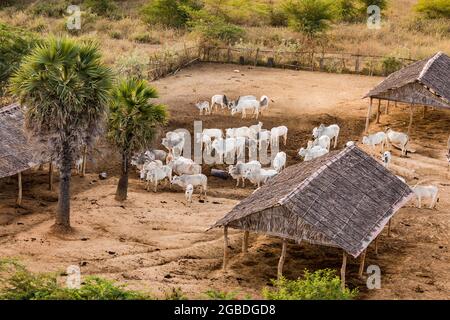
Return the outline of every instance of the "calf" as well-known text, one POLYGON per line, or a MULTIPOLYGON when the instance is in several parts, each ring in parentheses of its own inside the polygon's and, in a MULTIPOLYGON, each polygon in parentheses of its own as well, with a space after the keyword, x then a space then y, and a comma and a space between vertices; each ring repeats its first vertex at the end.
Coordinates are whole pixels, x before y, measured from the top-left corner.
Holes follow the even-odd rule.
POLYGON ((334 139, 334 148, 338 147, 337 146, 337 143, 340 130, 340 128, 337 124, 329 125, 331 126, 326 126, 322 123, 320 126, 313 129, 313 136, 315 139, 320 138, 320 137, 325 135, 329 137, 331 141, 332 140, 334 139))
POLYGON ((286 162, 286 153, 284 152, 278 152, 274 158, 272 162, 272 166, 277 172, 281 172, 281 170, 285 168, 286 162))
POLYGON ((391 161, 392 160, 392 156, 390 151, 385 151, 382 156, 381 159, 385 168, 388 168, 391 161))
POLYGON ((208 101, 202 101, 204 102, 200 102, 196 103, 196 106, 199 110, 200 115, 204 114, 206 115, 211 113, 210 105, 208 101))
POLYGON ((194 174, 192 175, 188 175, 174 176, 172 179, 172 184, 178 185, 184 189, 185 188, 190 184, 194 187, 196 186, 200 186, 201 188, 201 193, 203 192, 206 199, 207 187, 207 177, 203 174, 194 174))
POLYGON ((218 110, 218 106, 220 106, 222 110, 222 112, 225 108, 229 108, 229 104, 226 95, 213 95, 211 99, 211 104, 210 109, 211 111, 211 113, 215 106, 216 107, 216 111, 218 110))
POLYGON ((192 202, 192 196, 194 189, 193 185, 192 184, 188 184, 186 187, 185 192, 185 196, 187 204, 193 203, 192 202))

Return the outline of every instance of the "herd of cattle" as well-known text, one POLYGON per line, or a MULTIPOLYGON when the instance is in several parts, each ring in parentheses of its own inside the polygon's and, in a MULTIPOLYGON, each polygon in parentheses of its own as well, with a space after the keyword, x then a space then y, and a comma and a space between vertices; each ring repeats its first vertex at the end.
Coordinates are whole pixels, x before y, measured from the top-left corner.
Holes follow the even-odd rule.
MULTIPOLYGON (((269 146, 278 146, 281 137, 285 146, 287 142, 288 130, 287 126, 280 126, 264 130, 262 121, 254 125, 223 130, 216 128, 208 128, 199 133, 194 137, 201 146, 203 154, 210 155, 214 154, 219 164, 223 163, 224 157, 232 158, 233 163, 228 166, 228 176, 236 180, 236 188, 241 183, 245 188, 245 180, 249 180, 255 187, 259 187, 284 169, 286 165, 287 156, 285 152, 281 151, 271 154, 270 167, 263 167, 260 161, 254 160, 247 162, 239 161, 254 147, 261 153, 267 154, 269 146)), ((169 131, 162 140, 162 144, 168 151, 154 149, 135 156, 131 164, 137 167, 141 181, 146 181, 147 191, 152 184, 156 193, 160 181, 167 180, 170 186, 177 185, 185 190, 186 199, 188 203, 192 202, 192 196, 195 187, 200 187, 200 196, 206 196, 208 177, 202 173, 202 167, 191 159, 181 156, 185 145, 187 133, 169 131)), ((268 96, 262 96, 259 100, 254 96, 242 96, 234 101, 229 101, 225 95, 214 95, 211 100, 211 104, 207 101, 197 103, 196 107, 200 110, 200 114, 210 114, 219 107, 223 110, 231 110, 231 114, 242 113, 243 119, 250 111, 256 119, 270 105, 268 96)), ((308 141, 307 147, 298 150, 298 156, 305 161, 310 161, 328 153, 332 147, 336 149, 339 135, 340 128, 336 123, 328 126, 322 124, 312 130, 313 140, 308 141)), ((402 157, 408 154, 407 145, 410 139, 407 134, 388 129, 384 132, 380 132, 363 137, 362 144, 370 146, 375 149, 376 145, 381 147, 381 160, 384 166, 388 169, 392 158, 391 151, 385 151, 386 146, 392 145, 401 150, 402 157)), ((416 195, 419 208, 423 198, 431 198, 431 208, 435 207, 438 197, 438 188, 434 186, 417 186, 412 187, 416 195)), ((346 147, 356 143, 352 141, 348 141, 346 147)), ((406 182, 402 177, 398 176, 401 181, 406 182)))

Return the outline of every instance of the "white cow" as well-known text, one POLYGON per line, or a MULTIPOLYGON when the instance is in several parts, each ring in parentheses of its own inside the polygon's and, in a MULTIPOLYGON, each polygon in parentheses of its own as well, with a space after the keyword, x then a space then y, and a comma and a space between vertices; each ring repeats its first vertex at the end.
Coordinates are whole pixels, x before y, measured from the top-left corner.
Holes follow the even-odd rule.
POLYGON ((203 129, 203 134, 208 136, 212 139, 221 139, 223 136, 223 131, 220 129, 203 129))
POLYGON ((188 184, 186 187, 185 192, 185 196, 187 204, 193 203, 192 202, 192 196, 194 189, 193 185, 192 184, 188 184))
POLYGON ((287 141, 288 128, 285 126, 279 126, 271 129, 270 133, 271 141, 271 145, 278 145, 279 137, 282 136, 283 136, 284 140, 284 145, 286 145, 287 141))
POLYGON ((236 165, 230 165, 228 169, 228 172, 232 178, 237 180, 236 187, 240 186, 239 185, 239 181, 242 180, 242 187, 245 187, 245 183, 244 172, 247 170, 253 171, 257 171, 261 169, 261 165, 259 161, 254 160, 247 163, 243 163, 239 161, 236 165))
POLYGON ((402 157, 403 156, 407 156, 407 149, 406 147, 409 141, 409 137, 407 134, 400 132, 395 131, 391 129, 386 130, 387 139, 390 144, 396 144, 401 150, 402 157))
POLYGON ((323 148, 319 146, 316 146, 309 149, 301 148, 298 153, 299 156, 304 158, 304 161, 310 161, 317 158, 327 154, 328 152, 328 150, 323 148))
POLYGON ((272 162, 272 167, 278 172, 280 172, 285 168, 286 164, 286 159, 287 157, 285 152, 278 152, 274 158, 272 162))
POLYGON ((254 170, 246 169, 244 173, 244 178, 249 180, 255 185, 259 188, 262 184, 266 183, 269 179, 277 175, 279 173, 275 170, 271 169, 266 169, 254 170))
POLYGON ((320 137, 325 135, 329 137, 331 141, 332 140, 334 139, 334 148, 338 147, 337 146, 337 143, 340 130, 340 128, 337 124, 329 125, 331 126, 326 126, 322 123, 320 126, 313 129, 313 136, 315 139, 320 138, 320 137))
POLYGON ((321 146, 321 147, 330 151, 331 144, 331 140, 328 136, 324 135, 320 137, 314 140, 315 141, 308 142, 308 146, 312 147, 317 146, 321 146))
POLYGON ((381 157, 381 159, 385 168, 388 168, 390 164, 392 159, 392 155, 390 151, 385 151, 381 157))
POLYGON ((436 204, 439 201, 438 196, 439 190, 437 186, 417 186, 417 185, 411 189, 415 192, 415 194, 417 201, 418 208, 421 208, 423 198, 427 198, 431 199, 430 209, 431 209, 435 208, 436 204))
POLYGON ((204 114, 206 115, 211 113, 210 105, 208 101, 202 101, 204 102, 200 102, 196 103, 196 106, 199 110, 200 115, 204 114))
POLYGON ((173 172, 179 175, 188 174, 186 175, 193 174, 200 174, 201 172, 201 166, 197 164, 192 160, 184 157, 179 157, 175 159, 174 159, 167 164, 171 167, 173 172))
POLYGON ((255 114, 255 119, 258 119, 259 114, 260 102, 256 100, 240 100, 236 106, 232 107, 231 112, 232 116, 237 113, 241 113, 242 115, 242 119, 246 117, 247 112, 249 112, 253 111, 254 116, 255 114))
POLYGON ((381 152, 384 152, 384 148, 387 143, 387 136, 385 132, 379 132, 368 136, 364 136, 362 140, 362 143, 365 145, 372 146, 373 149, 375 149, 376 145, 380 145, 381 147, 381 152))
POLYGON ((205 193, 204 194, 206 198, 207 188, 207 177, 203 174, 194 174, 192 175, 188 175, 174 176, 172 179, 172 184, 178 185, 184 189, 190 184, 194 187, 196 186, 200 186, 201 188, 201 193, 205 193))
POLYGON ((213 95, 211 99, 211 103, 210 110, 212 111, 214 108, 215 107, 217 112, 219 106, 221 107, 222 111, 227 108, 229 108, 229 103, 227 98, 226 95, 213 95))
POLYGON ((169 165, 165 165, 161 167, 156 167, 149 171, 147 171, 147 189, 148 191, 150 187, 150 183, 154 183, 154 192, 157 192, 157 188, 159 181, 163 180, 168 177, 169 184, 171 182, 172 178, 172 169, 169 165))

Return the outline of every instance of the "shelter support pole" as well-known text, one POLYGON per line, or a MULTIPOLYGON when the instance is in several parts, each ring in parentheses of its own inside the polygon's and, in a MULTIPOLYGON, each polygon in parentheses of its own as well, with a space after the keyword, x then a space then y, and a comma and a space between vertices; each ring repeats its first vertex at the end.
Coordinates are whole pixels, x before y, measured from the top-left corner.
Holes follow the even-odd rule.
POLYGON ((223 265, 223 271, 227 271, 228 255, 228 227, 226 226, 224 226, 224 248, 223 265))
POLYGON ((247 253, 248 251, 248 243, 249 235, 249 231, 244 231, 243 237, 242 250, 243 253, 247 253))
POLYGON ((379 124, 380 122, 381 105, 381 99, 379 99, 378 102, 377 110, 376 119, 376 124, 379 124))
POLYGON ((282 272, 285 260, 286 254, 287 244, 287 240, 285 239, 283 239, 282 246, 282 250, 278 265, 277 276, 278 281, 282 276, 282 272))
POLYGON ((387 103, 385 110, 385 114, 388 115, 389 114, 390 100, 388 100, 387 103))
POLYGON ((345 288, 345 282, 346 268, 347 258, 347 254, 344 250, 343 253, 343 257, 341 271, 341 289, 344 290, 345 288))
POLYGON ((366 121, 365 130, 366 133, 368 133, 369 126, 370 122, 371 111, 373 102, 373 100, 371 97, 370 100, 368 110, 366 121))
POLYGON ((362 252, 361 257, 359 271, 358 273, 359 277, 363 277, 362 276, 364 269, 365 265, 365 261, 367 249, 362 252))
POLYGON ((49 164, 48 182, 48 187, 51 192, 53 189, 53 163, 51 160, 49 164))
POLYGON ((18 174, 18 192, 17 205, 20 206, 22 202, 22 174, 20 171, 18 174))
POLYGON ((393 218, 389 219, 388 226, 388 231, 387 234, 389 238, 391 231, 391 225, 392 219, 393 218))
POLYGON ((413 120, 413 104, 411 104, 410 107, 410 117, 408 129, 408 136, 410 136, 412 128, 413 120))
POLYGON ((86 170, 87 154, 87 146, 85 145, 83 149, 82 167, 81 177, 84 177, 85 175, 86 170))
POLYGON ((378 235, 375 239, 375 254, 378 255, 378 237, 379 239, 378 235))

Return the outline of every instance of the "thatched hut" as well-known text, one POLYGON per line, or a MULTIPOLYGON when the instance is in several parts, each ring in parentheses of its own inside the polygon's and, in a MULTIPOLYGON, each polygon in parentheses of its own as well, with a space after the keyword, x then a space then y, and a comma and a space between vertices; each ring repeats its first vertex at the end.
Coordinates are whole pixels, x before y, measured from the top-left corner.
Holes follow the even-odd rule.
POLYGON ((408 132, 410 133, 413 119, 413 107, 418 106, 423 106, 424 117, 427 107, 450 109, 450 57, 443 52, 439 52, 431 57, 414 63, 398 71, 393 73, 364 96, 364 98, 370 98, 366 122, 366 132, 367 132, 372 111, 373 100, 378 98, 378 107, 376 115, 376 122, 379 123, 380 117, 380 106, 382 100, 387 100, 386 113, 388 113, 389 101, 405 103, 410 105, 410 120, 408 132))
POLYGON ((24 114, 18 104, 13 104, 0 109, 0 178, 18 175, 18 204, 20 205, 22 198, 22 172, 38 165, 49 162, 49 158, 45 156, 45 146, 35 142, 31 143, 27 138, 24 131, 24 114))
POLYGON ((290 239, 299 243, 303 241, 313 244, 336 247, 342 249, 344 253, 343 259, 342 276, 345 282, 345 269, 347 253, 356 258, 362 254, 361 275, 363 268, 366 248, 374 241, 392 217, 413 195, 413 191, 382 165, 355 145, 340 151, 335 151, 312 161, 300 163, 287 168, 235 207, 211 227, 224 227, 224 270, 227 266, 228 228, 244 230, 243 252, 246 252, 249 231, 283 238, 282 253, 278 268, 278 276, 281 275, 286 249, 286 240, 290 239))

